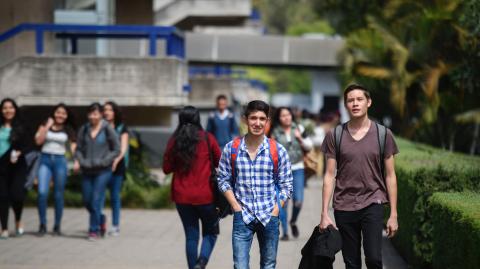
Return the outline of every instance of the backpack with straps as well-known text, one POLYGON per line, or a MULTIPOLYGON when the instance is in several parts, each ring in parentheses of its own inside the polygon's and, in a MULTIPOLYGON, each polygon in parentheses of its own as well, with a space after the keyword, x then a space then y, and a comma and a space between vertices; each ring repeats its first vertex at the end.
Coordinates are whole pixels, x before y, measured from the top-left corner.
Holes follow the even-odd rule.
MULTIPOLYGON (((278 154, 278 150, 277 143, 274 139, 268 138, 270 157, 274 165, 274 168, 273 173, 275 177, 278 175, 278 160, 279 162, 278 154)), ((231 147, 231 163, 232 173, 233 183, 235 183, 235 164, 238 154, 238 149, 241 143, 241 137, 238 137, 233 140, 231 147)))
MULTIPOLYGON (((381 166, 381 173, 384 179, 385 177, 385 170, 384 163, 385 147, 387 132, 387 128, 379 123, 375 122, 376 127, 377 131, 377 134, 379 149, 381 160, 380 164, 381 166)), ((335 127, 334 131, 335 155, 336 159, 337 169, 338 171, 340 160, 340 147, 343 134, 344 129, 345 130, 347 122, 343 124, 340 124, 335 127)))

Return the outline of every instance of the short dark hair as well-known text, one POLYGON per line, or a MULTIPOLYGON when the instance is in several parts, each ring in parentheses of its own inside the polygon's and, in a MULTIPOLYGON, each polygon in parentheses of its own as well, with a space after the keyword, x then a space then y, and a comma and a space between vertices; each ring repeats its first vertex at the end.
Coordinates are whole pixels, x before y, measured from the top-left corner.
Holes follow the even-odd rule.
POLYGON ((370 93, 368 89, 360 85, 356 84, 351 84, 347 86, 344 91, 344 102, 346 102, 348 93, 349 93, 354 90, 359 90, 363 91, 364 94, 367 99, 371 99, 370 93))
POLYGON ((260 111, 264 112, 267 117, 269 117, 270 106, 265 102, 260 100, 256 100, 249 102, 246 107, 244 112, 244 116, 248 118, 249 115, 254 112, 259 111, 260 111))
POLYGON ((218 101, 224 99, 222 100, 227 100, 227 96, 223 94, 219 94, 221 95, 218 95, 216 98, 217 103, 218 101))

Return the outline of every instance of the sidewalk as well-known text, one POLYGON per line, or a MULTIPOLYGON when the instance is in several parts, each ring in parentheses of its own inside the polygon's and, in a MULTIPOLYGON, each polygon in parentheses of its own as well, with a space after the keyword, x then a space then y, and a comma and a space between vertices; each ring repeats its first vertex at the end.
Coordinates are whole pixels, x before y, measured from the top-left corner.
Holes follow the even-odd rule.
MULTIPOLYGON (((38 228, 38 216, 35 208, 27 208, 24 213, 24 221, 26 233, 22 238, 12 238, 0 241, 0 268, 11 269, 89 269, 97 268, 106 269, 129 269, 133 268, 150 269, 186 269, 186 260, 184 252, 184 239, 183 229, 178 216, 175 210, 122 210, 122 235, 92 242, 86 241, 87 213, 85 209, 65 209, 62 227, 64 237, 54 237, 50 235, 40 238, 34 235, 38 228)), ((297 268, 301 257, 300 251, 311 233, 314 226, 318 224, 321 205, 321 181, 310 181, 305 193, 305 203, 299 219, 299 225, 301 236, 297 239, 286 242, 281 241, 279 245, 277 265, 277 269, 292 269, 297 268)), ((221 222, 221 232, 209 264, 208 269, 221 269, 232 268, 231 227, 231 216, 221 222)), ((405 262, 400 258, 387 239, 384 239, 384 268, 395 269, 407 268, 405 262)), ((258 268, 259 260, 258 242, 254 240, 251 255, 251 268, 258 268)), ((335 268, 345 268, 340 253, 336 255, 335 268)), ((53 209, 49 208, 49 221, 53 221, 53 209)), ((10 230, 14 227, 11 219, 10 230)), ((48 230, 52 228, 49 223, 48 230)))

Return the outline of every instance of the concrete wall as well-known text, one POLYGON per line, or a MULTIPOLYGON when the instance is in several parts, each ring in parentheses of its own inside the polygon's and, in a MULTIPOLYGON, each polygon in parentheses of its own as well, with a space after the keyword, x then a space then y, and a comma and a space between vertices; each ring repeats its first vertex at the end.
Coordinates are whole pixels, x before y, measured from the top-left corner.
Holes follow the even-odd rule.
POLYGON ((7 65, 0 69, 0 92, 5 96, 16 98, 20 105, 50 105, 62 102, 72 105, 87 105, 94 101, 105 101, 114 98, 120 105, 133 106, 170 106, 181 105, 186 102, 186 96, 183 91, 183 87, 187 82, 187 75, 186 64, 182 61, 172 58, 107 58, 85 57, 23 57, 7 65))
MULTIPOLYGON (((21 23, 52 23, 53 21, 54 0, 24 0, 20 1, 16 0, 0 0, 0 34, 21 23)), ((0 43, 0 67, 18 57, 35 54, 35 38, 33 32, 24 32, 7 41, 0 43)), ((46 53, 53 51, 54 46, 53 41, 54 38, 52 34, 45 34, 44 44, 46 53)))
POLYGON ((183 30, 191 30, 196 25, 242 25, 249 16, 251 11, 251 5, 250 0, 184 0, 168 1, 163 0, 155 2, 155 25, 161 25, 170 26, 174 25, 179 27, 183 30))
POLYGON ((293 66, 319 68, 334 68, 338 66, 337 55, 343 46, 344 40, 332 38, 326 39, 313 39, 298 37, 246 35, 210 34, 186 32, 186 58, 193 62, 200 62, 232 64, 293 66))
POLYGON ((230 103, 234 100, 240 104, 243 105, 252 100, 261 100, 268 101, 268 94, 261 90, 252 87, 247 80, 238 79, 234 79, 227 77, 196 77, 194 78, 190 78, 191 91, 189 94, 189 104, 193 105, 200 108, 211 109, 215 108, 215 100, 218 95, 223 94, 230 98, 230 103))

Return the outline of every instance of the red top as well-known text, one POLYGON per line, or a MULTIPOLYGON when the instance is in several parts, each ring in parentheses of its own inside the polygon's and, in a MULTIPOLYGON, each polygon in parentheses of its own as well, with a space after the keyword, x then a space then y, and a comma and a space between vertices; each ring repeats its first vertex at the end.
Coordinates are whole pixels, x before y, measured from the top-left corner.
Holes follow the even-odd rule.
MULTIPOLYGON (((210 184, 211 167, 210 162, 207 142, 205 139, 205 131, 201 130, 198 135, 202 138, 197 145, 195 156, 193 159, 189 170, 185 172, 181 171, 181 163, 175 160, 173 153, 174 139, 172 136, 168 142, 164 156, 163 165, 163 169, 166 174, 173 172, 172 193, 172 199, 175 203, 199 205, 208 204, 213 202, 213 193, 210 184)), ((219 159, 220 161, 221 151, 215 138, 212 134, 208 133, 208 137, 214 163, 214 167, 218 167, 219 159)))

